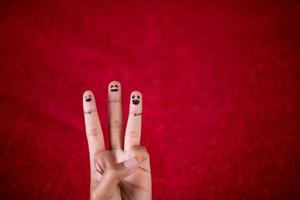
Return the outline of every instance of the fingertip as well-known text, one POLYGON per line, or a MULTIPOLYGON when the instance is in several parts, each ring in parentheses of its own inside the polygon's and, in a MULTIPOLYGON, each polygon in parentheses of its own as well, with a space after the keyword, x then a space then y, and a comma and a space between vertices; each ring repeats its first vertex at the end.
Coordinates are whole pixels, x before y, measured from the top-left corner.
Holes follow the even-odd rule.
POLYGON ((141 107, 142 103, 142 93, 138 91, 132 91, 130 96, 131 108, 133 109, 137 108, 135 109, 141 109, 142 105, 141 107))
POLYGON ((139 91, 136 90, 131 92, 131 98, 133 95, 137 95, 141 97, 139 98, 142 98, 142 93, 139 91))
POLYGON ((113 81, 111 81, 108 85, 108 91, 114 93, 112 92, 116 92, 120 91, 121 87, 121 83, 119 81, 115 80, 113 81))
POLYGON ((90 90, 86 90, 83 94, 83 108, 85 113, 91 113, 91 111, 95 110, 96 106, 95 99, 95 97, 92 91, 90 90))
POLYGON ((113 81, 109 83, 108 88, 108 101, 111 103, 120 103, 121 101, 121 85, 119 81, 113 81))
POLYGON ((118 80, 114 80, 110 82, 109 85, 112 84, 116 84, 120 85, 120 82, 118 80))
POLYGON ((86 102, 90 102, 94 99, 94 95, 92 91, 90 90, 86 90, 83 94, 83 101, 86 102))
POLYGON ((83 94, 83 98, 84 98, 89 95, 93 95, 93 92, 90 90, 85 90, 83 94))

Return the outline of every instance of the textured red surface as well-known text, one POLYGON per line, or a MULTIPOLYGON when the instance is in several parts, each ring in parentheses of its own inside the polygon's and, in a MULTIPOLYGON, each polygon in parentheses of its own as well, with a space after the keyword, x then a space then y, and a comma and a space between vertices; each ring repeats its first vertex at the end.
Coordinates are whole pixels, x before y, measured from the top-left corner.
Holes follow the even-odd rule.
POLYGON ((107 120, 106 87, 110 80, 119 79, 123 85, 124 110, 127 117, 129 92, 134 89, 141 90, 144 94, 143 143, 149 150, 152 162, 154 199, 170 199, 174 200, 197 199, 211 200, 216 199, 300 199, 300 126, 299 107, 300 82, 299 17, 300 4, 296 1, 171 1, 157 2, 131 1, 120 3, 109 1, 85 1, 35 1, 18 2, 10 1, 0 3, 0 63, 1 75, 0 199, 89 199, 89 173, 88 150, 84 130, 81 102, 82 92, 86 89, 95 90, 103 127, 107 130, 106 125, 107 120))

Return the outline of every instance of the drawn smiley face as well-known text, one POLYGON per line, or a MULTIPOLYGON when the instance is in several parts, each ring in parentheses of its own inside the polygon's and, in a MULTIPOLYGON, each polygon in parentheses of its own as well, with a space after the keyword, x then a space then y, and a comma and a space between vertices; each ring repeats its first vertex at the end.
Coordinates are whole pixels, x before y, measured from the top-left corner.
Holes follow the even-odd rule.
POLYGON ((90 102, 92 99, 90 94, 85 96, 85 100, 86 102, 90 102))
POLYGON ((134 105, 138 105, 140 102, 140 96, 138 95, 132 95, 132 102, 134 105))
POLYGON ((110 85, 110 90, 111 92, 115 92, 119 91, 119 86, 115 84, 116 85, 111 84, 113 85, 110 85))

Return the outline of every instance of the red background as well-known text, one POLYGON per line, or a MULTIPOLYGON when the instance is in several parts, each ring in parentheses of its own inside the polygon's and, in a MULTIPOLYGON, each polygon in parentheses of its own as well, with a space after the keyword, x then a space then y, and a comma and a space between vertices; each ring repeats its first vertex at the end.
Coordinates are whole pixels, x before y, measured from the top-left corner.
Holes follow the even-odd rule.
POLYGON ((107 110, 106 87, 110 80, 119 80, 123 85, 123 93, 126 120, 130 91, 136 89, 142 91, 144 95, 143 136, 142 141, 151 154, 154 199, 171 199, 175 200, 196 199, 300 199, 300 142, 299 133, 300 71, 299 67, 300 5, 297 1, 164 1, 122 1, 86 1, 23 1, 1 1, 0 12, 1 123, 0 148, 0 199, 89 199, 89 173, 88 150, 85 136, 81 103, 82 92, 86 89, 93 89, 96 95, 103 127, 107 130, 107 110))

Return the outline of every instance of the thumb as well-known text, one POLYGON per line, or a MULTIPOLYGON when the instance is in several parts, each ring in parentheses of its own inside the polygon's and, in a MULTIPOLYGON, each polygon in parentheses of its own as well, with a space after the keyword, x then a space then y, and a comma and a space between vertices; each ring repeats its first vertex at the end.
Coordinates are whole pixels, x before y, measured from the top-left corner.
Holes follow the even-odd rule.
POLYGON ((108 169, 106 171, 100 181, 95 187, 91 194, 91 198, 92 200, 97 199, 104 199, 102 200, 110 199, 112 198, 117 186, 121 179, 122 179, 133 173, 134 171, 138 169, 140 163, 138 158, 137 157, 133 157, 120 163, 117 163, 113 165, 108 169))

